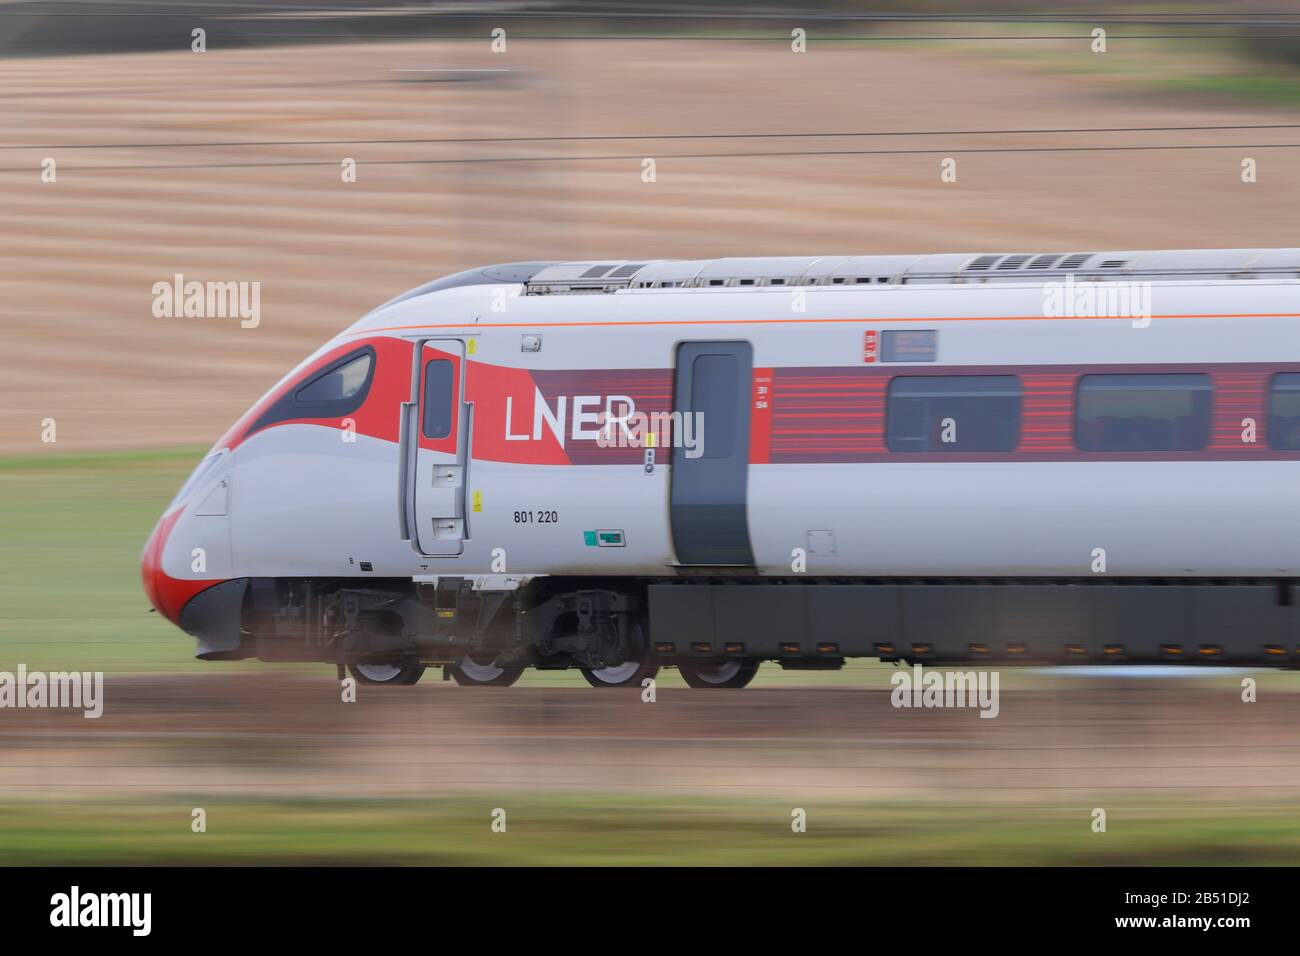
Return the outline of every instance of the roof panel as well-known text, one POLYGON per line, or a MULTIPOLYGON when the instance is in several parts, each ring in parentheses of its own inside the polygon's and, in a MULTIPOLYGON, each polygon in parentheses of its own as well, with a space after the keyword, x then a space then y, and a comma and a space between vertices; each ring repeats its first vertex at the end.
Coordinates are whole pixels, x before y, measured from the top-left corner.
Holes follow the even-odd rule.
POLYGON ((706 285, 747 286, 779 285, 856 285, 862 283, 937 283, 1058 281, 1065 275, 1086 276, 1091 279, 1168 280, 1183 278, 1300 277, 1300 248, 1278 249, 1226 249, 1089 252, 952 253, 911 255, 744 257, 703 260, 592 260, 579 262, 517 263, 486 267, 442 279, 410 291, 389 304, 458 285, 524 282, 530 294, 599 294, 623 290, 706 285))

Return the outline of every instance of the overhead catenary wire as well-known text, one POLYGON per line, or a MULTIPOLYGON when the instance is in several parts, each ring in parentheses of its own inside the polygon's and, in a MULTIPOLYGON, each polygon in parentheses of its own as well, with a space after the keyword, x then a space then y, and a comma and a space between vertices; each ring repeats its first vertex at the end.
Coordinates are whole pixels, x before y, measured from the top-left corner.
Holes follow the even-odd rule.
MULTIPOLYGON (((642 10, 589 5, 580 10, 506 10, 494 7, 447 9, 402 8, 408 16, 453 20, 505 19, 662 21, 669 20, 695 21, 796 20, 827 22, 900 23, 1076 23, 1116 22, 1159 25, 1239 25, 1248 26, 1300 24, 1300 18, 1290 11, 1212 13, 1198 10, 1130 13, 1110 11, 1046 13, 1001 12, 993 13, 946 13, 860 12, 790 8, 734 10, 686 5, 649 4, 642 10)), ((148 9, 109 9, 85 0, 53 0, 43 6, 33 5, 15 10, 0 10, 0 16, 31 17, 157 18, 205 15, 230 19, 275 17, 279 13, 297 20, 334 18, 336 14, 379 16, 391 12, 391 8, 353 4, 332 5, 318 4, 308 8, 290 4, 223 1, 179 5, 158 2, 134 4, 148 9), (77 6, 91 9, 60 10, 64 6, 77 6)))
POLYGON ((528 136, 286 140, 244 140, 144 143, 0 144, 0 151, 29 150, 83 150, 272 147, 355 145, 447 145, 585 142, 777 139, 929 137, 940 136, 981 136, 1172 132, 1193 132, 1300 129, 1300 123, 1277 123, 1273 124, 1216 124, 1159 126, 1071 127, 927 130, 737 132, 594 134, 528 136))
MULTIPOLYGON (((739 41, 788 43, 791 38, 787 32, 758 34, 622 33, 585 33, 509 34, 509 39, 515 41, 739 41)), ((906 35, 826 33, 809 35, 810 42, 881 42, 1018 41, 1076 41, 1091 42, 1094 38, 1090 33, 1068 34, 1011 34, 977 35, 911 34, 906 35)), ((487 34, 440 34, 414 38, 406 34, 349 33, 345 35, 325 33, 294 34, 286 33, 249 33, 240 31, 239 40, 320 40, 335 43, 368 40, 484 41, 489 38, 487 34)), ((1175 34, 1145 34, 1111 33, 1106 37, 1109 42, 1129 40, 1241 40, 1241 33, 1222 34, 1185 33, 1175 34)), ((1300 34, 1269 32, 1269 39, 1295 39, 1300 34)), ((1289 26, 1300 26, 1300 21, 1296 21, 1289 26)))
MULTIPOLYGON (((1075 153, 1082 152, 1195 151, 1232 149, 1249 150, 1300 148, 1300 143, 1277 143, 1273 144, 1214 144, 1087 146, 999 147, 976 147, 937 149, 832 150, 690 153, 660 154, 653 157, 656 161, 673 160, 754 159, 808 157, 922 155, 1075 153)), ((621 161, 641 162, 647 157, 642 153, 564 156, 560 155, 506 157, 461 157, 434 159, 392 159, 356 160, 361 166, 457 166, 621 161)), ((283 160, 216 163, 121 164, 69 166, 63 168, 81 172, 152 171, 222 169, 338 167, 339 160, 284 161, 283 160)), ((28 167, 3 167, 0 173, 31 173, 28 167)))

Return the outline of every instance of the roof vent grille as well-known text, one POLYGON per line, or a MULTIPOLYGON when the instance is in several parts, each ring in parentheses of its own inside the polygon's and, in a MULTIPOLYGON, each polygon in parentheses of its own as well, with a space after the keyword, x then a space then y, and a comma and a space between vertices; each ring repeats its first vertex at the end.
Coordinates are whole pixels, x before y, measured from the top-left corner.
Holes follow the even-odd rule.
MULTIPOLYGON (((941 253, 914 256, 778 257, 736 259, 527 263, 472 270, 464 278, 452 277, 458 286, 523 281, 528 295, 617 293, 629 289, 743 289, 756 292, 762 287, 824 287, 845 290, 886 285, 969 283, 1026 283, 1054 275, 1077 273, 1094 281, 1134 280, 1176 282, 1245 278, 1292 283, 1300 278, 1300 248, 1282 249, 1116 251, 1085 253, 941 253)), ((419 288, 419 296, 449 286, 440 281, 419 288)))

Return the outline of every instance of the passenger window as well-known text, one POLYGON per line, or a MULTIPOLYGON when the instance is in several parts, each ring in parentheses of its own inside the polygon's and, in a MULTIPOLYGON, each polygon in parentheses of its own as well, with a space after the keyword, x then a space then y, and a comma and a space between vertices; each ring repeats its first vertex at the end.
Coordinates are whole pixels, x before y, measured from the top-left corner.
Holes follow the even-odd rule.
POLYGON ((1019 381, 1015 376, 899 376, 890 382, 887 412, 887 445, 892 452, 1007 452, 1015 450, 1019 442, 1022 393, 1019 381))
POLYGON ((321 374, 296 392, 294 400, 297 405, 325 405, 347 401, 359 395, 369 380, 373 357, 369 352, 358 356, 321 374))
POLYGON ((1211 422, 1212 387, 1208 376, 1200 374, 1122 374, 1118 375, 1087 375, 1080 378, 1077 396, 1076 440, 1078 448, 1085 451, 1117 452, 1190 451, 1203 449, 1209 441, 1211 422))
POLYGON ((452 361, 444 359, 434 359, 427 362, 425 372, 422 432, 425 438, 441 439, 450 437, 454 405, 454 367, 452 361))
POLYGON ((1300 451, 1300 373, 1285 373, 1274 376, 1270 387, 1268 432, 1270 447, 1276 450, 1300 451))

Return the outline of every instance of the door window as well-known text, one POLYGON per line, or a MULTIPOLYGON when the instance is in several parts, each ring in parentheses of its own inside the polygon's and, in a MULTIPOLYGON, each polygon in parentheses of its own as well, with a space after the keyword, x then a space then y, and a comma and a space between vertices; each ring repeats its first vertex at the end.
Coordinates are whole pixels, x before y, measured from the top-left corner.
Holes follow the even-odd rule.
POLYGON ((735 445, 738 384, 736 356, 728 354, 702 354, 695 358, 692 367, 691 390, 693 410, 704 427, 696 432, 703 435, 702 457, 714 459, 730 457, 735 445))
POLYGON ((433 359, 426 364, 425 371, 422 432, 425 437, 431 439, 443 439, 451 436, 453 413, 455 405, 455 371, 453 362, 446 359, 433 359))

